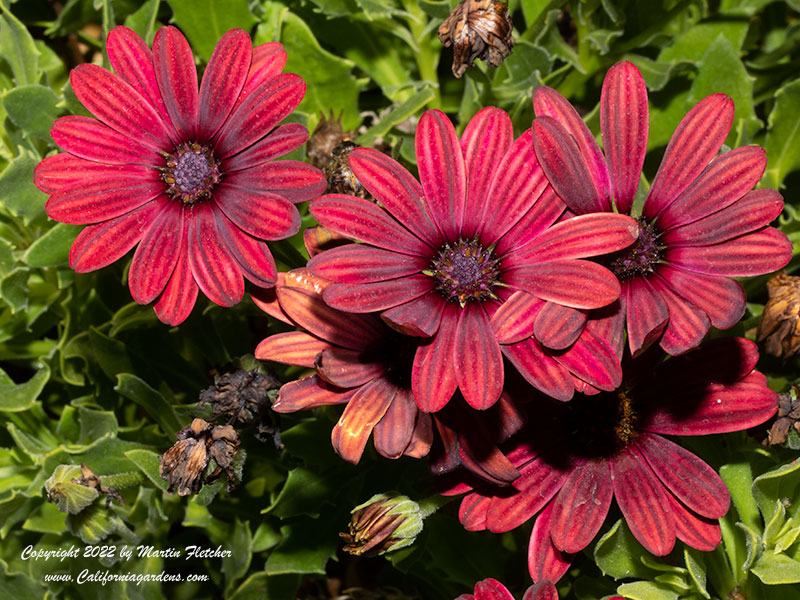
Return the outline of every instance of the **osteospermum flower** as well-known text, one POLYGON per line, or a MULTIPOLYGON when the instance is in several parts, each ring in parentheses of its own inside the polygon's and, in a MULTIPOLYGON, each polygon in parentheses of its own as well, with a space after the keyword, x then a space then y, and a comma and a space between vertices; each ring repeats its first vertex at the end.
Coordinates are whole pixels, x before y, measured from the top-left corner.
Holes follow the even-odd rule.
MULTIPOLYGON (((616 211, 636 217, 640 231, 637 242, 605 262, 619 279, 622 289, 619 300, 612 308, 595 314, 606 339, 621 353, 625 328, 631 352, 635 355, 660 338, 660 346, 670 354, 680 354, 700 344, 711 325, 723 329, 733 326, 743 315, 746 300, 741 285, 728 277, 758 275, 778 270, 790 260, 792 246, 784 234, 768 225, 783 209, 781 194, 771 189, 750 190, 759 181, 767 164, 764 149, 750 145, 716 156, 733 123, 734 109, 732 100, 724 94, 714 94, 699 102, 684 118, 673 135, 640 212, 634 201, 640 180, 647 145, 648 125, 647 93, 642 76, 633 64, 625 62, 616 64, 606 75, 601 96, 600 120, 605 157, 580 116, 564 97, 551 88, 539 87, 534 94, 534 141, 536 154, 552 186, 573 213, 580 215, 616 211)), ((549 307, 546 326, 534 327, 534 335, 548 347, 564 347, 561 339, 553 346, 550 338, 563 327, 576 336, 587 317, 576 310, 549 307)))
POLYGON ((84 106, 97 118, 70 116, 56 120, 51 133, 57 144, 67 152, 46 158, 35 170, 35 185, 51 195, 46 205, 47 215, 61 222, 88 225, 75 240, 70 253, 70 265, 78 272, 92 271, 113 263, 138 244, 127 276, 132 296, 139 304, 153 303, 157 316, 166 323, 179 324, 190 314, 199 290, 218 305, 230 306, 240 301, 244 290, 243 276, 261 286, 273 285, 277 275, 274 261, 265 241, 285 238, 299 231, 300 217, 294 203, 310 199, 326 188, 323 174, 313 167, 296 161, 272 161, 306 141, 308 131, 298 124, 277 125, 295 109, 305 93, 305 84, 297 74, 280 74, 287 57, 280 43, 268 43, 252 49, 249 36, 243 30, 231 30, 217 43, 198 90, 195 62, 188 44, 176 27, 163 27, 157 32, 152 52, 132 30, 119 26, 108 34, 107 51, 116 74, 92 64, 80 65, 70 73, 71 86, 84 106))
MULTIPOLYGON (((475 584, 474 594, 463 594, 454 600, 515 600, 510 591, 500 582, 492 578, 487 578, 475 584)), ((524 594, 522 600, 558 600, 558 592, 550 581, 536 584, 528 588, 524 594)))
MULTIPOLYGON (((500 396, 504 380, 501 348, 489 320, 516 288, 539 299, 575 308, 596 308, 616 300, 619 288, 616 278, 601 265, 580 259, 629 246, 635 235, 635 222, 623 215, 588 215, 553 225, 565 208, 550 191, 533 154, 529 131, 514 141, 510 119, 504 111, 490 107, 479 112, 468 124, 460 140, 448 118, 440 111, 427 111, 420 120, 416 132, 416 152, 421 183, 396 161, 375 150, 358 148, 349 156, 349 166, 379 204, 351 196, 330 194, 314 200, 309 210, 324 227, 360 242, 324 251, 313 257, 308 265, 312 273, 334 282, 323 294, 329 306, 344 311, 361 313, 381 311, 382 318, 403 333, 428 338, 415 352, 412 370, 412 391, 421 410, 434 412, 444 407, 458 387, 469 404, 478 410, 491 406, 500 396), (518 259, 518 250, 525 247, 525 260, 518 259)), ((584 348, 579 360, 571 361, 576 370, 589 371, 585 377, 609 380, 604 358, 594 361, 592 351, 584 348)), ((539 367, 527 370, 532 380, 547 379, 553 372, 539 367)), ((514 364, 535 363, 535 357, 527 353, 514 364)))
MULTIPOLYGON (((730 496, 718 473, 697 457, 663 435, 705 435, 743 430, 764 422, 777 411, 777 395, 767 387, 766 377, 753 369, 759 357, 754 343, 740 338, 725 338, 708 342, 693 352, 667 360, 653 371, 650 353, 625 366, 632 379, 614 392, 547 406, 537 403, 537 418, 530 421, 507 456, 522 474, 510 488, 477 488, 462 499, 459 516, 467 530, 509 531, 540 513, 533 528, 529 549, 529 570, 534 581, 557 581, 566 571, 574 554, 586 547, 600 530, 614 497, 634 537, 651 553, 664 556, 672 550, 676 537, 692 547, 709 552, 721 542, 718 520, 728 511, 730 496)), ((459 484, 448 493, 469 491, 471 486, 459 484)))

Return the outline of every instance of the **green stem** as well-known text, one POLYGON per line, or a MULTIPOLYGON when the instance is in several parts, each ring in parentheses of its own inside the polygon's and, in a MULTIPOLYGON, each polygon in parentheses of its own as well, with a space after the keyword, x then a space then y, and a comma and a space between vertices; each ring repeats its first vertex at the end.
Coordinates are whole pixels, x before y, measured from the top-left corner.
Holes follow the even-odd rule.
POLYGON ((417 503, 420 509, 420 516, 424 519, 435 513, 438 509, 452 501, 456 497, 449 497, 436 494, 427 498, 417 501, 417 503))
POLYGON ((99 476, 103 486, 116 489, 128 487, 140 484, 144 481, 143 474, 139 471, 134 472, 128 472, 116 474, 99 476))
POLYGON ((418 47, 415 56, 420 76, 423 81, 430 82, 435 95, 429 104, 429 108, 441 108, 441 100, 437 70, 440 54, 440 48, 433 41, 434 37, 427 32, 429 21, 426 15, 415 0, 403 0, 403 7, 413 18, 407 20, 410 31, 418 47))

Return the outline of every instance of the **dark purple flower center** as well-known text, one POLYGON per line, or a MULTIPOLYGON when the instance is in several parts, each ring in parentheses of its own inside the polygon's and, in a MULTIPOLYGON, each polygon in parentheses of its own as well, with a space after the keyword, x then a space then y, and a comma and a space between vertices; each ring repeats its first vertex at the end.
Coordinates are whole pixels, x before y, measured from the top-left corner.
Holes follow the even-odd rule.
POLYGON ((643 217, 638 220, 639 230, 639 235, 636 241, 630 246, 618 252, 611 254, 608 258, 607 266, 617 277, 621 281, 626 281, 635 277, 648 275, 654 273, 658 264, 662 262, 664 246, 659 241, 660 235, 654 226, 647 223, 643 217))
POLYGON ((463 308, 469 300, 480 301, 497 298, 492 289, 500 283, 499 260, 493 256, 493 247, 485 247, 476 240, 467 241, 460 238, 457 242, 445 245, 431 262, 429 269, 422 272, 436 279, 436 287, 445 299, 453 302, 458 301, 463 308))
POLYGON ((190 205, 199 200, 209 197, 211 192, 221 179, 219 164, 209 146, 202 146, 196 143, 181 143, 174 152, 166 156, 166 166, 162 171, 162 178, 168 187, 167 192, 170 196, 190 205))

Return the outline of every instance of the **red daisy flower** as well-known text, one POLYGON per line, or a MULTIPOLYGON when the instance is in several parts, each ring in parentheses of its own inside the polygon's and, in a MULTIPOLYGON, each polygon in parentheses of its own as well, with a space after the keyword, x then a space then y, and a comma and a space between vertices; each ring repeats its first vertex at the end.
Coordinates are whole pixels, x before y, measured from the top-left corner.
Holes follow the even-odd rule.
MULTIPOLYGON (((331 194, 312 201, 310 211, 325 228, 360 242, 320 252, 309 261, 310 271, 335 283, 325 290, 324 299, 331 307, 350 312, 382 312, 381 317, 404 334, 431 338, 419 346, 412 367, 412 391, 421 410, 441 410, 458 387, 472 407, 484 410, 497 400, 504 385, 501 348, 489 319, 515 288, 551 302, 584 309, 605 306, 617 298, 619 287, 615 277, 601 265, 580 259, 620 249, 632 243, 636 226, 624 215, 587 215, 553 226, 565 207, 551 192, 533 154, 529 130, 514 142, 510 119, 504 111, 490 107, 479 112, 467 126, 460 141, 449 119, 439 111, 426 111, 416 130, 416 149, 421 185, 403 166, 378 151, 360 148, 349 154, 349 166, 379 204, 351 196, 331 194), (525 262, 517 259, 518 249, 526 248, 525 262)), ((528 354, 516 363, 534 362, 528 354)), ((597 376, 607 381, 607 372, 597 376)))
MULTIPOLYGON (((717 520, 728 511, 730 496, 718 473, 696 456, 661 435, 705 435, 743 430, 764 422, 777 411, 777 395, 767 387, 766 377, 753 369, 759 357, 754 343, 737 337, 710 341, 691 353, 665 361, 653 371, 650 353, 631 363, 625 374, 632 373, 635 380, 611 394, 575 399, 565 404, 537 404, 537 418, 519 433, 522 440, 506 455, 522 474, 510 488, 480 488, 465 496, 460 507, 460 519, 468 530, 510 531, 540 512, 534 526, 529 549, 529 569, 534 581, 557 581, 568 568, 573 554, 585 548, 600 530, 614 497, 635 538, 651 553, 663 556, 672 550, 676 537, 698 550, 713 550, 721 540, 717 520)), ((462 483, 446 493, 469 491, 473 488, 462 483)))
POLYGON ((325 190, 324 174, 309 165, 294 161, 271 161, 304 143, 309 132, 298 124, 277 125, 295 109, 306 91, 300 76, 281 72, 287 57, 280 43, 268 43, 252 49, 249 36, 243 30, 231 30, 217 43, 198 90, 196 67, 189 44, 175 27, 163 27, 157 32, 152 52, 132 30, 119 26, 108 34, 107 51, 116 75, 94 64, 80 65, 70 73, 70 82, 78 98, 96 118, 69 116, 57 120, 51 132, 54 141, 67 152, 46 158, 35 170, 35 184, 51 196, 45 207, 50 218, 66 223, 88 224, 71 247, 70 266, 78 272, 92 271, 113 263, 137 245, 128 276, 131 295, 140 305, 155 301, 155 312, 164 323, 179 324, 190 314, 199 290, 218 305, 231 306, 242 299, 244 288, 243 276, 261 286, 273 285, 277 275, 274 260, 264 240, 284 239, 300 230, 300 216, 293 203, 306 201, 325 190))
MULTIPOLYGON (((474 594, 461 594, 454 600, 515 600, 510 591, 500 582, 492 578, 487 578, 475 584, 474 594)), ((544 582, 534 585, 527 589, 522 600, 558 600, 558 593, 552 583, 548 582, 544 582)))
MULTIPOLYGON (((759 181, 767 164, 764 149, 749 145, 717 156, 734 120, 733 100, 723 94, 714 94, 699 102, 683 119, 669 142, 662 163, 640 209, 635 202, 647 145, 648 123, 647 93, 642 76, 633 64, 626 62, 616 64, 606 75, 601 96, 600 118, 605 157, 581 117, 563 96, 551 88, 539 87, 534 94, 534 142, 536 155, 553 188, 573 213, 581 215, 614 211, 636 217, 640 231, 637 242, 605 262, 619 279, 623 291, 613 308, 596 313, 601 331, 621 355, 625 327, 631 352, 636 355, 657 339, 669 354, 679 354, 699 345, 712 324, 721 330, 733 326, 744 314, 745 296, 740 284, 728 277, 761 275, 781 268, 790 260, 792 247, 784 234, 768 225, 781 212, 783 204, 780 194, 772 189, 749 190, 759 181)), ((542 327, 534 324, 534 335, 548 347, 564 347, 564 332, 551 339, 562 323, 573 336, 579 332, 587 316, 569 308, 549 307, 542 327)))

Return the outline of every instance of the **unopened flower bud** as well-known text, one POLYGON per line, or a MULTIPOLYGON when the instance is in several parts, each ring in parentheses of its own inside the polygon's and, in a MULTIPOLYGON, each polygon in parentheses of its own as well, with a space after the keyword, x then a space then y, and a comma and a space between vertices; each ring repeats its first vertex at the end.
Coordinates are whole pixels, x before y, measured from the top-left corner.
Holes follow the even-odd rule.
POLYGON ((769 299, 762 314, 757 331, 757 339, 759 343, 763 342, 766 352, 780 358, 788 359, 800 352, 800 277, 792 276, 782 272, 772 278, 767 284, 769 299))
POLYGON ((407 497, 392 492, 375 495, 366 502, 353 509, 348 533, 339 533, 345 542, 343 549, 350 554, 357 555, 376 556, 411 545, 423 528, 423 518, 418 504, 407 497))

